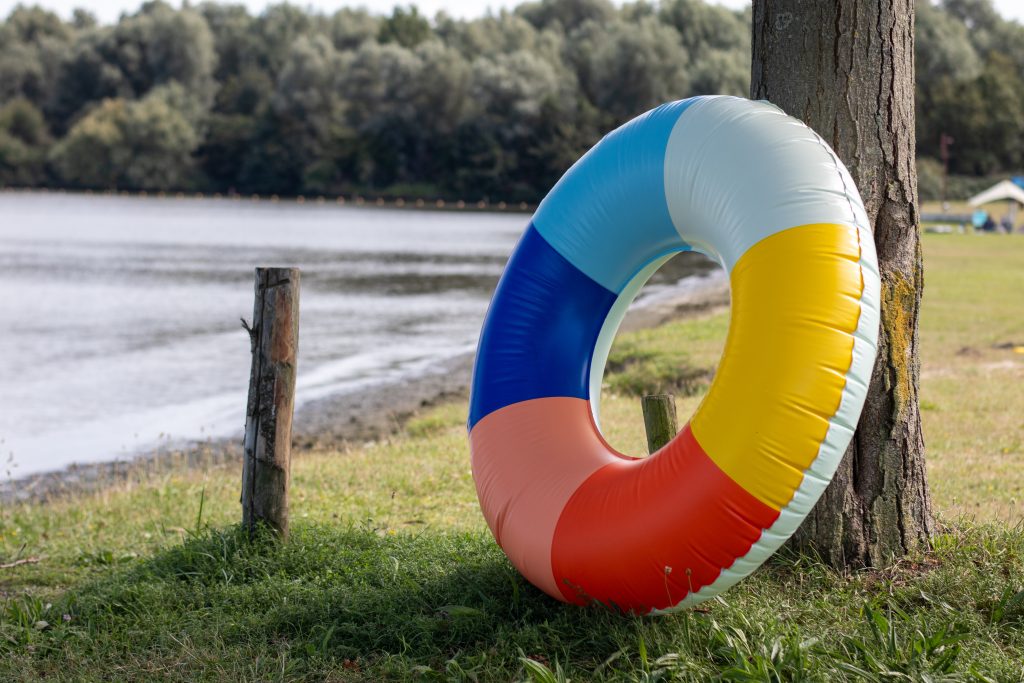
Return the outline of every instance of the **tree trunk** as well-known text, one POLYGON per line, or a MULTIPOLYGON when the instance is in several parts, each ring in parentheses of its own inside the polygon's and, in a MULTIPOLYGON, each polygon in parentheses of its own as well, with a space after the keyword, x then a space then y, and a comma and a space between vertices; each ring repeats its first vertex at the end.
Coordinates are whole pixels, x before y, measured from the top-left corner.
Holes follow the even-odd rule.
POLYGON ((864 410, 857 431, 829 487, 790 543, 815 553, 834 567, 883 566, 917 548, 926 547, 933 528, 919 412, 918 317, 923 286, 922 261, 918 225, 914 106, 914 0, 754 0, 751 97, 768 100, 809 125, 828 141, 849 169, 859 189, 873 227, 881 274, 882 293, 879 350, 864 410))

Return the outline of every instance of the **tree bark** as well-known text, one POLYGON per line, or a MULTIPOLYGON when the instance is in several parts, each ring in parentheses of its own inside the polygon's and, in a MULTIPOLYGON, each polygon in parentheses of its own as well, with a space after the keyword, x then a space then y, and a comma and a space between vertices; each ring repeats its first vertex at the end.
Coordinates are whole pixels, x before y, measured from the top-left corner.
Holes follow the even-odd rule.
POLYGON ((919 409, 918 317, 923 285, 922 261, 918 225, 914 106, 914 0, 754 0, 751 98, 768 100, 807 123, 828 141, 849 169, 859 189, 873 227, 881 274, 882 292, 879 350, 864 410, 857 431, 829 487, 790 542, 799 549, 810 550, 834 567, 883 566, 927 544, 933 528, 919 409))
POLYGON ((299 316, 299 270, 286 268, 257 268, 255 278, 255 298, 252 328, 248 328, 251 338, 252 358, 246 418, 241 502, 243 510, 243 523, 252 538, 257 523, 265 523, 285 539, 289 535, 288 496, 290 480, 290 454, 296 372, 299 316))

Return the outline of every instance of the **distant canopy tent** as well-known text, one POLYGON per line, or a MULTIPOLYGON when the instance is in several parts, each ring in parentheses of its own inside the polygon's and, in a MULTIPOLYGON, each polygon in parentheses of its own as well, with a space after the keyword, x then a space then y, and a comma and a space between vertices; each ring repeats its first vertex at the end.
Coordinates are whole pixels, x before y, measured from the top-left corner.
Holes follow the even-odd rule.
POLYGON ((1024 205, 1024 188, 1010 180, 1004 180, 984 191, 968 199, 968 204, 975 207, 998 201, 1009 201, 1009 220, 1012 225, 1016 227, 1016 215, 1018 204, 1024 205))

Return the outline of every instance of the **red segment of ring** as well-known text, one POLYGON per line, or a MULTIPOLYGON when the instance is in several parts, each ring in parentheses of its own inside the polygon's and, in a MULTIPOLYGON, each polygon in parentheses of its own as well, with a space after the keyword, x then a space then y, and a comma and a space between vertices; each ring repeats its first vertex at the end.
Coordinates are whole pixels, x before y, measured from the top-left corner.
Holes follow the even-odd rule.
POLYGON ((722 570, 747 553, 780 512, 762 503, 722 472, 704 451, 687 426, 674 440, 649 458, 634 460, 618 459, 601 467, 583 482, 568 501, 556 526, 552 546, 552 565, 555 579, 567 601, 583 604, 595 600, 608 604, 615 595, 617 608, 641 613, 676 605, 690 593, 712 583, 722 570))

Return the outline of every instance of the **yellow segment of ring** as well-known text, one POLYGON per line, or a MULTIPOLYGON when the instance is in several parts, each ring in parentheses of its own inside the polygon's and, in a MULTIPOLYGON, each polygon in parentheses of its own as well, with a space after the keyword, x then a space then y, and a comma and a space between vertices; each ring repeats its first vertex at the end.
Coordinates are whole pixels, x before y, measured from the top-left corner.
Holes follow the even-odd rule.
POLYGON ((779 511, 787 505, 803 479, 803 471, 814 461, 839 404, 852 361, 855 331, 859 319, 863 280, 859 262, 861 255, 857 228, 834 224, 813 224, 791 228, 764 239, 752 246, 737 262, 731 274, 732 308, 730 327, 723 356, 711 388, 690 422, 694 437, 719 468, 759 500, 779 511))

